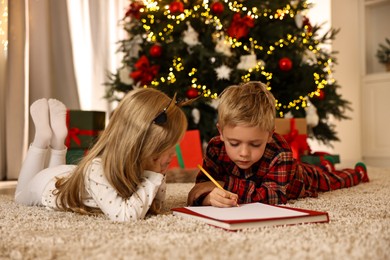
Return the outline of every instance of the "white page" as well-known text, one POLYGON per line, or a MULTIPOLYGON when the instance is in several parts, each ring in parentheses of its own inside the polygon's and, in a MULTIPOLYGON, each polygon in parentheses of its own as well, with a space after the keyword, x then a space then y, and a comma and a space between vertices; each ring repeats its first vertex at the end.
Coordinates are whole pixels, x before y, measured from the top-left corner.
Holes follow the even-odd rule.
POLYGON ((259 203, 252 203, 248 204, 243 204, 238 207, 224 208, 220 208, 211 206, 185 207, 192 211, 208 217, 220 220, 241 220, 258 219, 277 218, 284 217, 301 216, 308 215, 308 213, 301 212, 273 206, 267 204, 259 203))

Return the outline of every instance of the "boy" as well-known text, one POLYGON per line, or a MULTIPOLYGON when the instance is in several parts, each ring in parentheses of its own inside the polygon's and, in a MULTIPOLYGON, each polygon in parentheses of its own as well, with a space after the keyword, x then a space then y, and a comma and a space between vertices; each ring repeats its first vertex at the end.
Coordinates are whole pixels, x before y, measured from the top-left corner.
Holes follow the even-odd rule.
POLYGON ((203 168, 217 181, 223 186, 225 190, 219 189, 201 172, 198 173, 195 186, 190 191, 188 197, 188 205, 210 205, 220 207, 230 207, 242 203, 259 202, 271 204, 286 204, 287 200, 308 197, 316 197, 318 193, 352 186, 369 181, 367 174, 366 167, 361 163, 356 164, 355 169, 344 169, 340 171, 335 170, 332 164, 327 160, 323 166, 316 166, 302 163, 294 159, 291 149, 283 137, 275 132, 275 117, 276 113, 274 97, 262 82, 249 82, 242 85, 228 87, 220 94, 220 103, 218 109, 218 120, 217 127, 220 135, 210 139, 203 162, 203 168))

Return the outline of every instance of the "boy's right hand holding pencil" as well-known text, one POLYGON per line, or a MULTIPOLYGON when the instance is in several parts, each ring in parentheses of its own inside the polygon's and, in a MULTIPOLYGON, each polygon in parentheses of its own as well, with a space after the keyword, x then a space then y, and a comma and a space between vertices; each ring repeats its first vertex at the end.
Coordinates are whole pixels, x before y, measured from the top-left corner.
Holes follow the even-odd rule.
POLYGON ((235 207, 239 206, 237 202, 238 198, 237 194, 232 193, 228 191, 219 189, 220 188, 214 188, 205 198, 203 201, 203 205, 209 205, 217 207, 235 207))
POLYGON ((211 175, 210 175, 198 164, 198 168, 209 178, 211 182, 205 182, 196 184, 190 192, 188 198, 188 202, 187 200, 188 205, 199 205, 195 202, 201 200, 201 205, 205 206, 209 206, 209 205, 217 207, 234 207, 239 206, 237 202, 238 200, 238 195, 225 190, 220 183, 213 179, 211 175))

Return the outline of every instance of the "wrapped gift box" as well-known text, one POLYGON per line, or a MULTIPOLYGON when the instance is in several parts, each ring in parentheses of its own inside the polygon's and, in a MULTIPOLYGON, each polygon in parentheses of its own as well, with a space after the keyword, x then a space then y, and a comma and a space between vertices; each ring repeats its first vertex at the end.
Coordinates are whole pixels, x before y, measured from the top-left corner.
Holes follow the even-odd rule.
POLYGON ((298 132, 300 134, 307 134, 307 126, 306 119, 304 118, 276 118, 275 120, 275 124, 276 132, 280 134, 285 135, 289 134, 291 132, 291 128, 292 122, 295 122, 295 127, 294 127, 298 132))
POLYGON ((66 146, 71 149, 75 148, 80 149, 87 149, 91 147, 95 141, 100 132, 105 129, 105 112, 101 111, 91 111, 71 110, 67 110, 67 119, 68 135, 65 142, 66 146))
POLYGON ((302 155, 308 154, 311 151, 307 142, 307 126, 306 119, 302 118, 276 118, 275 123, 276 132, 282 135, 286 140, 290 146, 292 150, 294 158, 299 160, 302 155))
POLYGON ((89 150, 85 149, 71 148, 73 149, 68 149, 66 156, 66 164, 72 164, 74 165, 79 163, 79 162, 84 156, 88 151, 89 150))
POLYGON ((105 121, 106 114, 102 111, 93 111, 71 110, 67 111, 66 121, 68 129, 68 135, 65 141, 65 143, 68 148, 66 159, 66 164, 77 164, 88 151, 94 143, 100 132, 104 130, 105 126, 105 121))
POLYGON ((315 165, 320 165, 323 160, 327 160, 334 164, 340 163, 340 156, 336 154, 330 154, 322 152, 315 152, 315 153, 308 155, 303 155, 300 157, 301 161, 302 162, 303 162, 315 165))
POLYGON ((198 164, 202 164, 203 156, 200 134, 199 130, 190 130, 185 133, 185 135, 179 145, 176 146, 176 157, 173 158, 169 167, 170 168, 177 168, 177 167, 189 169, 196 168, 198 164))

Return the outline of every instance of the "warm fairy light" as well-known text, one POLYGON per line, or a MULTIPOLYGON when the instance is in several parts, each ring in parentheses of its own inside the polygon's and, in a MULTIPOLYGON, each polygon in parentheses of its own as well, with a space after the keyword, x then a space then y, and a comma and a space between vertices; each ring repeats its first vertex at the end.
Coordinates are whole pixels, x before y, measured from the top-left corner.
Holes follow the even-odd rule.
POLYGON ((238 12, 245 13, 255 19, 259 19, 257 18, 261 16, 266 17, 270 19, 278 19, 283 20, 284 16, 288 15, 292 18, 295 14, 288 3, 283 9, 277 9, 275 13, 271 10, 263 9, 261 10, 256 7, 248 8, 248 7, 244 5, 246 1, 238 2, 239 1, 224 0, 224 1, 228 6, 229 9, 233 12, 238 12))
POLYGON ((2 49, 6 55, 8 48, 8 39, 7 35, 8 19, 8 10, 7 1, 5 0, 1 0, 0 19, 0 38, 2 49))
MULTIPOLYGON (((236 48, 240 48, 249 54, 264 52, 269 55, 273 55, 275 51, 297 43, 297 41, 315 55, 320 52, 319 41, 311 39, 313 35, 306 24, 302 29, 306 30, 299 35, 288 34, 268 46, 263 46, 256 40, 252 38, 248 39, 250 44, 245 44, 241 41, 219 32, 224 29, 219 16, 212 14, 210 6, 213 1, 209 0, 204 0, 199 4, 195 5, 179 14, 171 14, 169 8, 169 4, 162 7, 158 6, 159 1, 151 0, 143 0, 145 7, 140 11, 148 14, 141 20, 143 28, 146 33, 146 40, 152 42, 164 42, 172 37, 169 36, 174 32, 176 27, 186 22, 190 19, 201 18, 205 24, 213 26, 216 30, 215 39, 221 39, 223 36, 232 49, 236 48), (168 21, 167 25, 158 32, 154 31, 156 20, 155 12, 161 12, 163 7, 163 16, 168 21)), ((324 64, 325 68, 323 74, 313 73, 313 81, 315 85, 315 90, 307 94, 307 96, 297 98, 291 101, 287 104, 282 104, 277 99, 275 105, 280 117, 284 116, 283 110, 295 109, 297 110, 307 107, 308 99, 316 96, 320 96, 320 91, 332 82, 331 59, 326 61, 320 60, 316 61, 320 65, 324 64)), ((288 4, 282 8, 275 10, 246 6, 244 1, 220 0, 226 3, 229 9, 233 12, 239 12, 247 15, 256 20, 260 18, 276 19, 281 20, 288 18, 293 18, 296 14, 294 9, 288 4)), ((172 62, 168 75, 154 80, 151 84, 156 87, 162 83, 167 84, 172 84, 176 82, 176 74, 189 69, 184 67, 183 57, 175 57, 172 62)), ((269 82, 273 79, 273 74, 267 71, 263 61, 259 61, 255 67, 248 70, 241 78, 244 82, 252 80, 257 75, 261 74, 265 79, 268 89, 273 89, 269 82)), ((218 97, 217 93, 212 93, 207 85, 200 85, 198 80, 199 76, 196 68, 192 68, 187 74, 191 81, 190 87, 194 88, 204 97, 215 99, 218 97)))
POLYGON ((190 73, 189 74, 190 77, 194 76, 197 71, 197 69, 196 68, 192 68, 190 73))
POLYGON ((143 4, 145 5, 146 9, 154 11, 157 11, 161 8, 158 5, 158 1, 152 0, 143 0, 143 4))
POLYGON ((178 72, 184 70, 184 67, 182 62, 182 58, 178 57, 177 57, 173 59, 173 65, 174 69, 178 72))

